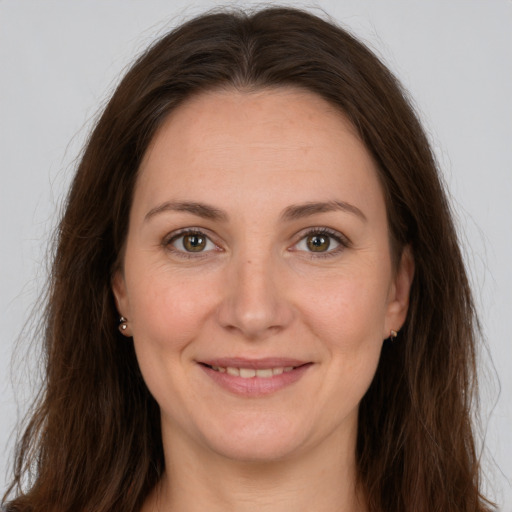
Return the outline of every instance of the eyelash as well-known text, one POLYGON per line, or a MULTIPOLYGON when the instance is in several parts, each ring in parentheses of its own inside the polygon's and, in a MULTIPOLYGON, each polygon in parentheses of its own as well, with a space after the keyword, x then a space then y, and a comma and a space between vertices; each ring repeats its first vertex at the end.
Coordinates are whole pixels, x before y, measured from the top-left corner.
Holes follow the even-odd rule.
MULTIPOLYGON (((297 240, 289 250, 290 251, 303 252, 307 254, 309 258, 327 258, 335 256, 347 248, 351 246, 350 240, 345 236, 339 232, 325 227, 310 228, 298 234, 297 240), (338 246, 325 252, 303 251, 294 249, 297 245, 308 237, 315 236, 325 236, 339 244, 338 246)), ((199 228, 186 228, 172 233, 163 240, 162 244, 166 249, 183 258, 194 259, 204 257, 213 250, 203 251, 199 251, 196 253, 184 250, 179 250, 172 245, 184 236, 198 236, 206 238, 209 242, 213 244, 218 251, 222 250, 219 247, 203 229, 199 228)))
POLYGON ((178 249, 172 246, 174 243, 185 236, 199 236, 204 238, 215 246, 216 250, 221 250, 219 247, 203 229, 199 228, 186 228, 172 233, 163 240, 162 244, 164 248, 182 258, 189 259, 193 259, 204 258, 209 251, 199 251, 196 253, 178 249))
POLYGON ((302 241, 311 236, 325 236, 339 244, 338 246, 333 249, 328 250, 324 252, 303 251, 308 257, 313 259, 335 257, 343 251, 351 246, 350 240, 343 234, 335 230, 324 227, 316 227, 307 229, 298 235, 298 241, 288 250, 294 251, 293 247, 295 247, 302 241))

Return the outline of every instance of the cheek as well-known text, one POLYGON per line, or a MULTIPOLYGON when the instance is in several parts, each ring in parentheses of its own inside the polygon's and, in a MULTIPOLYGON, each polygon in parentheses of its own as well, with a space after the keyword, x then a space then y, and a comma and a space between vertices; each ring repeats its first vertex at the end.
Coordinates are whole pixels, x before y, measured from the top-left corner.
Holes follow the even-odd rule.
POLYGON ((133 317, 133 340, 138 363, 146 385, 161 407, 167 411, 179 411, 183 406, 180 390, 188 378, 187 372, 191 367, 186 362, 191 358, 188 350, 200 334, 212 305, 212 294, 202 291, 206 284, 203 280, 185 279, 181 276, 163 271, 139 272, 130 284, 131 294, 131 309, 133 317))
POLYGON ((132 293, 130 299, 133 322, 133 333, 136 344, 143 344, 156 348, 160 351, 174 351, 182 349, 189 342, 193 340, 212 307, 212 291, 205 280, 188 278, 164 271, 157 271, 139 272, 131 284, 132 293))
POLYGON ((322 338, 323 346, 328 352, 330 371, 326 373, 324 385, 334 396, 339 397, 335 417, 344 417, 357 409, 361 400, 373 380, 378 364, 383 343, 382 336, 385 314, 386 294, 375 286, 363 286, 358 279, 345 281, 331 291, 329 300, 325 301, 324 306, 316 309, 312 321, 318 321, 317 331, 322 338))
POLYGON ((383 327, 386 316, 389 281, 385 277, 385 273, 376 268, 367 270, 349 269, 327 279, 322 279, 310 282, 307 289, 307 300, 303 301, 301 308, 312 330, 320 335, 331 344, 333 350, 351 351, 364 350, 366 344, 374 345, 382 342, 383 327))

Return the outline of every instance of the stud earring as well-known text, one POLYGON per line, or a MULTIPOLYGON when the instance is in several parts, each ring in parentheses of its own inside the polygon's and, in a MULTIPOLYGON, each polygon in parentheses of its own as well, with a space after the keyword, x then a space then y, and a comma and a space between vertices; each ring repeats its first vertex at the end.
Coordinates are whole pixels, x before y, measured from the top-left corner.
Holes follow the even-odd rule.
POLYGON ((118 329, 119 327, 120 332, 124 334, 124 332, 127 328, 128 327, 126 318, 122 316, 120 316, 119 320, 119 324, 118 329))
POLYGON ((397 337, 398 334, 397 331, 393 330, 390 330, 390 335, 389 337, 391 341, 394 341, 397 337))

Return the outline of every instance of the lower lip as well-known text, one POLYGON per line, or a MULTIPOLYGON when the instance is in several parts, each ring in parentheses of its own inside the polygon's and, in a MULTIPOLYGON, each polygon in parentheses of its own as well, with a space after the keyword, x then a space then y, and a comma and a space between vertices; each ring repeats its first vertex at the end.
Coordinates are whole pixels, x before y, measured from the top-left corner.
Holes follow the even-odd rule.
POLYGON ((235 394, 248 397, 256 397, 268 395, 274 393, 291 385, 299 380, 312 365, 312 363, 307 363, 287 372, 267 378, 258 377, 246 378, 231 375, 226 373, 222 373, 204 365, 199 365, 206 374, 215 382, 223 388, 235 394))

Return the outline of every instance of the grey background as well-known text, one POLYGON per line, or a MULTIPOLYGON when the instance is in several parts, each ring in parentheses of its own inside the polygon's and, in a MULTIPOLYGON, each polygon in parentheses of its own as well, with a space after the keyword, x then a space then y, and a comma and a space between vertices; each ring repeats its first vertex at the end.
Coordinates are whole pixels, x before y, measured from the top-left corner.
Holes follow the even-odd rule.
MULTIPOLYGON (((485 439, 484 465, 489 491, 505 511, 512 512, 512 205, 512 2, 508 0, 325 0, 312 3, 286 2, 280 3, 324 9, 368 43, 397 74, 411 94, 427 128, 452 197, 489 349, 482 352, 482 435, 485 439)), ((173 0, 90 0, 58 1, 0 0, 0 352, 0 491, 5 488, 17 416, 25 410, 36 379, 37 350, 23 341, 16 360, 10 363, 15 342, 27 321, 37 330, 37 316, 31 309, 45 282, 47 243, 73 170, 74 162, 95 116, 133 56, 166 29, 220 2, 208 1, 189 2, 173 0)), ((227 2, 223 5, 256 5, 252 2, 227 2)))

